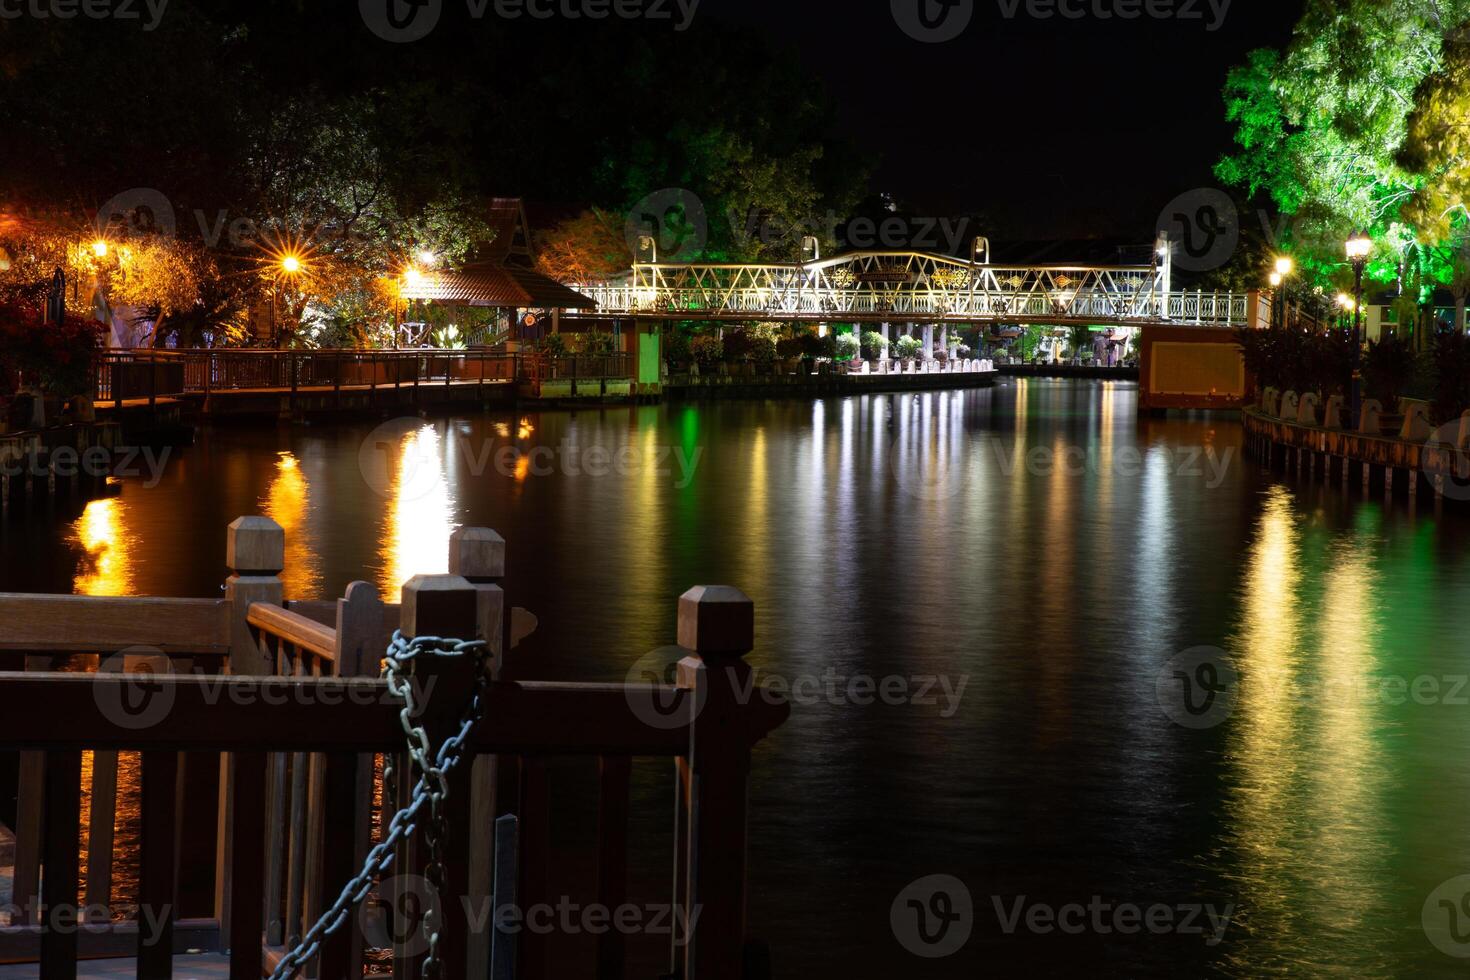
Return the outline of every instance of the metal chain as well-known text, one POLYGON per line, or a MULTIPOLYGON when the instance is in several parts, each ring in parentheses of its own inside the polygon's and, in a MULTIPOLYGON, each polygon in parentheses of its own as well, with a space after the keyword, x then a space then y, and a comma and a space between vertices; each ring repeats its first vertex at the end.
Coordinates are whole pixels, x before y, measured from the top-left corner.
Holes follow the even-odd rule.
MULTIPOLYGON (((425 636, 407 640, 396 630, 385 659, 384 677, 390 693, 404 701, 399 716, 412 766, 417 766, 420 774, 407 805, 396 811, 380 843, 371 849, 359 873, 347 884, 332 905, 281 960, 271 975, 271 980, 287 980, 319 953, 323 941, 347 923, 351 910, 365 899, 378 876, 390 868, 398 844, 412 837, 419 826, 417 820, 426 803, 429 807, 429 817, 423 828, 430 855, 426 875, 433 887, 422 925, 430 944, 422 972, 424 979, 440 977, 439 947, 443 928, 442 914, 437 906, 446 880, 443 864, 443 842, 447 836, 447 818, 443 804, 450 792, 448 776, 461 760, 464 743, 483 713, 487 646, 484 640, 465 641, 425 636), (474 656, 476 684, 459 720, 458 730, 434 752, 425 729, 414 720, 421 710, 412 682, 411 664, 426 651, 442 656, 474 656)), ((392 788, 396 776, 389 753, 384 756, 384 803, 396 802, 396 790, 392 788)))

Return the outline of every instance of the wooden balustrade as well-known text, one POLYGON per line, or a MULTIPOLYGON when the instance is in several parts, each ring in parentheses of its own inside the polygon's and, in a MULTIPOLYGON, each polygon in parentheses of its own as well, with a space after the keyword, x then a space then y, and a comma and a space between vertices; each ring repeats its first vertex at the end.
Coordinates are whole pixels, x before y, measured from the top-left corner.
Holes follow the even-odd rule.
MULTIPOLYGON (((398 705, 379 676, 385 630, 394 618, 406 635, 485 636, 491 649, 484 715, 467 745, 468 759, 454 773, 448 805, 446 976, 486 976, 515 959, 517 977, 533 980, 553 972, 545 942, 471 929, 463 901, 488 902, 496 886, 510 894, 504 833, 497 865, 495 821, 520 826, 512 881, 518 905, 552 902, 549 757, 580 757, 595 761, 598 798, 592 895, 608 909, 627 900, 631 761, 639 757, 676 760, 677 903, 701 908, 693 936, 670 949, 673 972, 718 980, 744 976, 746 783, 751 746, 786 719, 786 705, 738 696, 749 676, 741 658, 753 645, 753 606, 733 588, 700 588, 679 598, 678 642, 687 651, 676 686, 552 683, 521 679, 533 666, 511 658, 504 541, 488 529, 463 528, 450 541, 450 575, 413 578, 396 608, 385 605, 369 583, 353 583, 337 602, 285 602, 280 589, 285 535, 270 520, 244 517, 229 527, 224 600, 113 599, 0 595, 0 647, 20 669, 0 673, 0 716, 8 720, 5 748, 23 752, 15 881, 21 920, 0 930, 0 960, 39 959, 41 978, 76 976, 78 957, 135 955, 139 977, 170 976, 172 956, 185 948, 229 951, 231 976, 256 978, 271 968, 355 873, 370 846, 374 812, 376 759, 390 753, 408 785, 398 705), (112 886, 112 828, 119 752, 140 752, 142 834, 136 899, 147 923, 99 921, 82 931, 61 927, 56 916, 86 900, 107 907, 120 898, 112 886), (182 918, 178 906, 184 790, 201 759, 211 767, 220 752, 213 917, 182 918), (92 814, 85 893, 78 878, 82 752, 93 752, 92 814), (94 672, 58 672, 63 652, 102 654, 94 672), (638 706, 658 703, 658 724, 638 706)), ((421 669, 444 672, 430 691, 422 723, 441 736, 458 718, 471 679, 453 662, 428 657, 421 669)), ((356 912, 302 976, 361 977, 365 939, 356 912)), ((599 938, 586 972, 607 979, 625 975, 626 938, 614 931, 599 938)), ((424 848, 403 847, 390 875, 423 874, 424 848)), ((407 976, 418 960, 407 953, 395 960, 395 976, 407 976)))

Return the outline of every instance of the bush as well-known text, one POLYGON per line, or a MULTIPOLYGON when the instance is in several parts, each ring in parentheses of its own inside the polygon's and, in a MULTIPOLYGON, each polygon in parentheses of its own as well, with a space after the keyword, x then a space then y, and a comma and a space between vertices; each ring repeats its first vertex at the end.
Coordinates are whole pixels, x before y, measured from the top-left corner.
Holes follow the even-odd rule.
POLYGON ((16 297, 0 306, 0 393, 8 391, 18 372, 22 384, 37 384, 46 394, 68 397, 87 393, 91 390, 93 359, 107 331, 106 324, 67 313, 59 324, 43 324, 42 307, 16 297))
POLYGON ((1416 365, 1416 357, 1410 344, 1394 334, 1388 334, 1376 343, 1370 343, 1363 364, 1363 376, 1367 397, 1378 399, 1388 412, 1395 411, 1397 400, 1414 376, 1416 365))
POLYGON ((565 337, 559 334, 548 334, 533 344, 533 348, 536 352, 553 356, 564 356, 567 352, 567 346, 565 337))
POLYGON ((906 335, 898 338, 896 345, 898 355, 901 359, 910 360, 918 356, 922 349, 922 342, 916 337, 906 335))
POLYGON ((858 358, 861 351, 860 339, 854 334, 849 333, 839 335, 835 338, 836 350, 836 359, 845 361, 858 358))
POLYGON ((1470 407, 1470 339, 1457 329, 1436 335, 1431 356, 1432 366, 1432 409, 1435 423, 1441 425, 1457 418, 1470 407))
POLYGON ((935 348, 933 356, 935 361, 942 363, 947 363, 949 356, 948 351, 942 348, 935 348))
POLYGON ((690 339, 689 335, 676 329, 669 332, 666 338, 665 358, 671 362, 681 364, 686 364, 691 360, 690 339))
POLYGON ((890 341, 877 331, 868 331, 861 336, 861 348, 863 359, 874 360, 880 359, 886 355, 890 341))
POLYGON ((777 356, 783 359, 799 358, 805 356, 805 348, 804 337, 793 337, 777 341, 775 348, 777 356))
POLYGON ((724 343, 717 335, 702 335, 694 338, 690 344, 691 357, 703 369, 712 368, 723 360, 725 356, 724 343))
POLYGON ((955 349, 956 358, 959 360, 969 360, 973 358, 973 351, 968 345, 960 344, 955 349))
POLYGON ((577 353, 593 355, 601 355, 610 354, 615 351, 615 339, 612 334, 599 332, 588 332, 574 335, 574 349, 577 353))

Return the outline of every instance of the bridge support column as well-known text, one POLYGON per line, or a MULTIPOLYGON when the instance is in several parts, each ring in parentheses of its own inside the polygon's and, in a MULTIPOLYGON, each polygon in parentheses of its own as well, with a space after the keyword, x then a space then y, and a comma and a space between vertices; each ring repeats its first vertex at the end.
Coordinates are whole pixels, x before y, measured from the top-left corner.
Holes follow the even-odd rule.
POLYGON ((934 324, 926 324, 923 329, 923 360, 928 361, 933 359, 934 324))
POLYGON ((940 348, 948 357, 949 351, 949 327, 947 323, 940 326, 940 348))
POLYGON ((890 355, 890 322, 883 322, 881 325, 881 335, 884 341, 883 349, 880 355, 880 360, 886 361, 890 355))

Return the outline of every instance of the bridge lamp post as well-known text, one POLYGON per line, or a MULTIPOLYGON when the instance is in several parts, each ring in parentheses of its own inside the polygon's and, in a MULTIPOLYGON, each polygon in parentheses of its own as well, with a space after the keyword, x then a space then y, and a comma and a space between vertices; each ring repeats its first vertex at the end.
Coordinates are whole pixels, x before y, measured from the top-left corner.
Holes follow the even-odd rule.
POLYGON ((280 342, 279 321, 278 311, 280 292, 280 285, 282 276, 293 279, 300 275, 304 269, 304 263, 300 257, 290 252, 281 257, 279 264, 281 276, 277 276, 273 285, 271 300, 271 313, 272 343, 277 346, 280 342))
POLYGON ((1361 362, 1362 358, 1361 329, 1361 312, 1364 274, 1368 257, 1372 249, 1372 241, 1365 233, 1357 232, 1346 243, 1346 253, 1354 271, 1354 292, 1352 305, 1353 321, 1353 362, 1351 383, 1352 415, 1354 426, 1358 423, 1361 400, 1361 362))
POLYGON ((1272 307, 1271 326, 1275 327, 1279 324, 1281 309, 1281 297, 1280 290, 1283 280, 1281 273, 1272 271, 1269 276, 1269 282, 1272 289, 1272 307))

